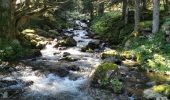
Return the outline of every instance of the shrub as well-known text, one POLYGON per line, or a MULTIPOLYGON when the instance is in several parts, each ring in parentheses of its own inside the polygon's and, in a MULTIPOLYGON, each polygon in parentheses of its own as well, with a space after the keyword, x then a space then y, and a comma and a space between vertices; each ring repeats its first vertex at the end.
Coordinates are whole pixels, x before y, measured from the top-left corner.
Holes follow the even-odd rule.
POLYGON ((134 24, 130 23, 126 25, 124 25, 124 21, 122 20, 121 19, 121 13, 119 12, 116 12, 112 13, 105 13, 105 14, 101 16, 97 16, 96 19, 95 17, 91 24, 91 28, 95 33, 101 37, 101 39, 108 41, 110 44, 117 45, 121 44, 123 43, 122 39, 123 41, 127 35, 128 36, 133 30, 133 25, 134 24))

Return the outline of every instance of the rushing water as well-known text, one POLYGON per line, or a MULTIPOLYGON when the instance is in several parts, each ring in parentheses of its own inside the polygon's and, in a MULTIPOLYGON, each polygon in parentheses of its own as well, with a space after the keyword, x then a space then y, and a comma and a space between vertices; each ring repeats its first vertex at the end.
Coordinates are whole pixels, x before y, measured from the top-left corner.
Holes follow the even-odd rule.
POLYGON ((37 60, 26 60, 23 62, 33 63, 38 66, 42 66, 42 68, 49 67, 57 66, 59 63, 61 66, 68 65, 75 65, 79 67, 81 69, 78 71, 69 71, 69 75, 65 77, 60 77, 54 73, 48 72, 43 72, 39 70, 33 70, 31 66, 24 66, 23 68, 22 63, 15 67, 19 69, 10 75, 6 77, 2 78, 5 80, 17 80, 18 84, 11 87, 14 88, 23 88, 26 90, 21 94, 21 98, 27 99, 30 100, 78 100, 94 100, 95 98, 89 95, 90 94, 86 91, 89 85, 89 80, 97 65, 101 63, 101 59, 97 53, 87 53, 81 52, 81 48, 85 46, 91 41, 98 41, 87 37, 88 32, 81 27, 86 27, 88 26, 84 23, 79 22, 81 21, 76 21, 80 28, 80 30, 67 29, 69 30, 67 31, 72 31, 72 33, 65 33, 66 35, 70 35, 74 34, 74 38, 77 42, 77 46, 68 48, 64 50, 60 50, 57 48, 53 48, 56 43, 56 39, 50 43, 46 45, 46 48, 41 51, 42 55, 43 56, 35 59, 37 60), (67 52, 71 54, 71 57, 77 58, 80 60, 73 62, 63 62, 59 60, 62 58, 64 52, 67 52), (23 81, 24 82, 30 82, 31 80, 32 84, 28 87, 24 87, 23 81))

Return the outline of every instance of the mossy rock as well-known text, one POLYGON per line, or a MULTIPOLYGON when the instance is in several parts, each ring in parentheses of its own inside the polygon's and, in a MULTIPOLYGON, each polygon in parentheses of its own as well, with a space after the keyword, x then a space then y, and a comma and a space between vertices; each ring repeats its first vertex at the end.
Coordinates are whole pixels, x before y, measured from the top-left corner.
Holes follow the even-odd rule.
POLYGON ((135 53, 134 53, 131 51, 125 51, 121 53, 121 55, 123 58, 130 59, 136 59, 136 57, 135 53))
POLYGON ((135 61, 137 60, 136 54, 131 51, 118 52, 115 50, 107 50, 109 51, 104 51, 101 55, 102 59, 108 58, 111 57, 116 57, 114 58, 122 60, 129 59, 135 61))
POLYGON ((130 67, 134 67, 139 66, 139 63, 135 61, 131 60, 125 60, 123 61, 122 61, 125 66, 130 67))
POLYGON ((167 98, 170 98, 170 85, 166 84, 160 84, 162 85, 157 85, 152 87, 152 88, 144 90, 144 98, 149 99, 154 99, 162 97, 166 98, 165 100, 169 100, 167 98))
POLYGON ((153 87, 152 90, 157 93, 160 93, 166 96, 170 97, 170 85, 166 84, 161 84, 163 85, 158 85, 153 87))
POLYGON ((102 59, 104 59, 110 57, 114 57, 119 56, 119 53, 115 50, 107 50, 109 51, 104 51, 101 55, 102 59))
POLYGON ((91 85, 92 86, 105 89, 113 91, 115 93, 122 93, 123 88, 123 84, 119 79, 119 73, 118 66, 116 64, 109 62, 105 62, 103 63, 100 65, 99 65, 94 74, 94 75, 91 85))
POLYGON ((118 67, 116 64, 109 62, 105 62, 103 63, 100 65, 99 65, 94 74, 94 78, 93 79, 92 84, 96 84, 100 85, 104 84, 101 82, 107 81, 110 77, 110 75, 108 75, 109 71, 111 72, 112 70, 112 72, 117 71, 118 67))

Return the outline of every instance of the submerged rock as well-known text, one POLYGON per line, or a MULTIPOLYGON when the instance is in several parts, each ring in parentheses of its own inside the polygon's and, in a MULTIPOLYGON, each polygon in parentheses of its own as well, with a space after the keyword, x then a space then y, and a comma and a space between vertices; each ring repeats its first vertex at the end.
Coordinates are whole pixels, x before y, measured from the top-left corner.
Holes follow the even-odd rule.
POLYGON ((71 65, 65 68, 72 71, 79 71, 81 69, 77 66, 75 65, 71 65))
POLYGON ((73 62, 79 60, 78 58, 74 58, 69 56, 62 58, 58 61, 62 61, 73 62))
POLYGON ((63 67, 51 68, 46 69, 51 73, 54 73, 61 77, 65 77, 69 74, 69 70, 65 67, 61 66, 63 67))
POLYGON ((63 57, 68 57, 66 56, 72 55, 68 52, 64 52, 63 55, 63 57))

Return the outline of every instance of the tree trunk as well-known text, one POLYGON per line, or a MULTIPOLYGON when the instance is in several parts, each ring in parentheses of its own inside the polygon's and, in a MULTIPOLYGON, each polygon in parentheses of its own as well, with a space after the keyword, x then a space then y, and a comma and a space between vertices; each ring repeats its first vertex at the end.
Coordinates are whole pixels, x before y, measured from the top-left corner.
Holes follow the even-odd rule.
POLYGON ((152 25, 153 23, 152 28, 152 33, 154 33, 158 32, 159 28, 159 18, 160 4, 160 0, 153 0, 153 21, 152 25))
POLYGON ((123 0, 123 4, 122 13, 122 18, 124 19, 124 23, 127 24, 128 22, 128 14, 129 10, 128 5, 129 0, 123 0))
POLYGON ((91 9, 90 14, 90 20, 93 20, 94 15, 93 10, 94 9, 91 9))
POLYGON ((14 27, 13 29, 14 25, 13 27, 14 24, 13 23, 14 14, 12 10, 14 8, 12 7, 13 3, 14 0, 11 2, 11 0, 0 0, 0 13, 1 11, 0 16, 0 33, 1 31, 0 37, 4 37, 5 38, 10 39, 15 37, 15 32, 13 31, 14 27))
POLYGON ((143 0, 142 10, 143 8, 143 10, 147 10, 147 1, 145 0, 143 0))
POLYGON ((135 16, 134 14, 135 24, 134 31, 137 32, 139 31, 139 27, 140 17, 139 13, 140 11, 140 1, 139 0, 135 0, 135 16))
POLYGON ((164 4, 164 10, 167 12, 169 9, 169 1, 167 0, 163 0, 164 4))
POLYGON ((102 15, 104 12, 104 2, 103 1, 99 1, 98 10, 98 15, 102 15))

